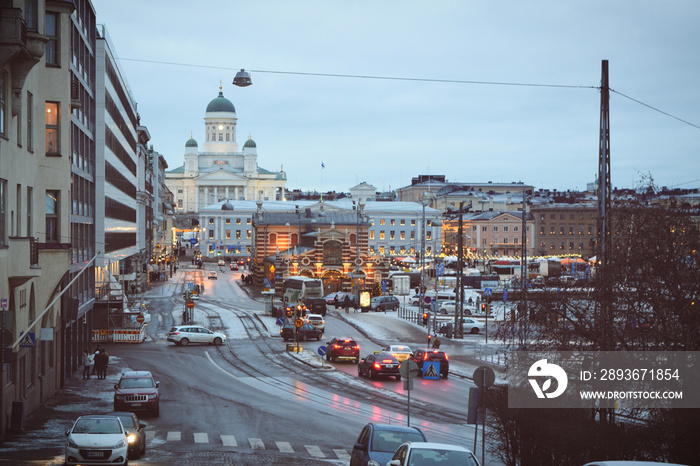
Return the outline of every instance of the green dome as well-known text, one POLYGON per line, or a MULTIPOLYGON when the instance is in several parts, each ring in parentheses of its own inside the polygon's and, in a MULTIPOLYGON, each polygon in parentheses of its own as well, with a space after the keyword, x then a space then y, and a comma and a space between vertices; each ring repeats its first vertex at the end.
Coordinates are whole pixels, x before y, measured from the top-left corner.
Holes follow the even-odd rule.
POLYGON ((191 137, 187 142, 186 141, 185 147, 198 147, 198 145, 195 139, 191 137))
POLYGON ((220 91, 218 97, 212 100, 208 105, 206 109, 206 113, 213 112, 226 112, 235 113, 236 111, 234 106, 231 101, 230 101, 224 97, 222 91, 220 91))
POLYGON ((243 148, 256 148, 256 144, 252 139, 248 139, 244 144, 243 148))

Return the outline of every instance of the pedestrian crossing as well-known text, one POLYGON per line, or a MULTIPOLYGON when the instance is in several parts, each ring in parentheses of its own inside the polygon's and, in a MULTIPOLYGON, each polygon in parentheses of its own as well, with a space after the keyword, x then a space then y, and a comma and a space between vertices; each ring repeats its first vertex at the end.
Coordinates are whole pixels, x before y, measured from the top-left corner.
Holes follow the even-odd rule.
MULTIPOLYGON (((338 448, 323 448, 317 445, 293 445, 286 441, 264 441, 260 438, 251 437, 243 439, 237 439, 235 435, 226 434, 214 435, 204 432, 196 432, 184 434, 179 431, 167 431, 164 436, 165 445, 174 443, 204 445, 218 445, 229 448, 248 448, 252 450, 274 450, 286 454, 306 454, 313 458, 324 459, 337 459, 343 461, 350 461, 351 455, 347 450, 338 448)), ((163 437, 155 430, 146 430, 147 444, 163 444, 163 437)))

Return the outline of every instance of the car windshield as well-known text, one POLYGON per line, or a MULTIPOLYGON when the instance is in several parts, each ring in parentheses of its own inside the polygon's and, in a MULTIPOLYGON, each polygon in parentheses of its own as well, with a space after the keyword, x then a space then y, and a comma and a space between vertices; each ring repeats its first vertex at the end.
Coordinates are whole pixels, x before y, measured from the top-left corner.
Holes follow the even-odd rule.
POLYGON ((463 451, 440 449, 426 449, 419 448, 411 450, 407 465, 412 466, 434 465, 438 464, 442 466, 478 466, 478 464, 469 452, 463 451))
POLYGON ((337 345, 345 347, 351 347, 356 346, 356 342, 354 341, 341 340, 336 342, 337 345))
POLYGON ((395 452, 403 442, 424 442, 425 440, 421 434, 417 432, 404 432, 382 431, 375 431, 372 438, 372 451, 385 452, 395 452))
POLYGON ((135 424, 132 416, 130 415, 117 415, 121 421, 123 426, 126 428, 135 427, 135 424))
POLYGON ((74 425, 73 433, 78 434, 120 434, 122 431, 119 421, 116 417, 115 418, 97 419, 82 419, 77 421, 75 427, 74 425))
POLYGON ((149 378, 125 378, 120 380, 119 387, 122 388, 151 388, 154 386, 153 381, 149 378))

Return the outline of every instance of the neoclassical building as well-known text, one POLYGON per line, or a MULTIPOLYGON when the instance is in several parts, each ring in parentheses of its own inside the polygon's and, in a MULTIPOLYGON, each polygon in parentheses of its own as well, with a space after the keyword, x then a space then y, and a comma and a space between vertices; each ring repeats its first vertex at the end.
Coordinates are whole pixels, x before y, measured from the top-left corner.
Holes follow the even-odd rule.
POLYGON ((285 171, 269 171, 258 166, 257 144, 249 137, 245 142, 241 151, 237 142, 237 117, 235 108, 232 102, 225 98, 220 86, 219 95, 207 105, 204 118, 205 140, 201 153, 196 140, 192 137, 185 143, 184 165, 166 172, 166 186, 172 191, 176 205, 176 214, 195 213, 201 208, 223 200, 269 201, 282 200, 286 181, 285 171))

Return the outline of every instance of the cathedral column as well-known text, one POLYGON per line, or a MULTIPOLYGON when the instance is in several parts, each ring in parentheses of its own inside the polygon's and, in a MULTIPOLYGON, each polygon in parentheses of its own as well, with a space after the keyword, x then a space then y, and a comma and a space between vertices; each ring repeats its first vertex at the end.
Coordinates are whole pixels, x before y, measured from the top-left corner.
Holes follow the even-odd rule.
POLYGON ((226 186, 225 189, 225 197, 228 201, 230 199, 229 194, 229 186, 226 186))
POLYGON ((204 207, 208 205, 209 203, 209 188, 210 187, 206 186, 204 188, 204 202, 202 207, 204 207))

